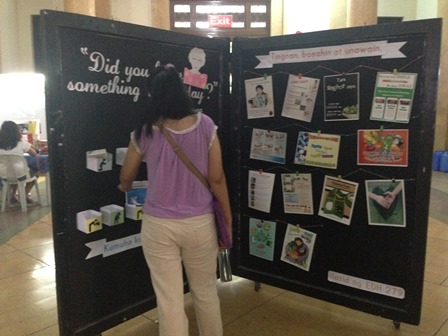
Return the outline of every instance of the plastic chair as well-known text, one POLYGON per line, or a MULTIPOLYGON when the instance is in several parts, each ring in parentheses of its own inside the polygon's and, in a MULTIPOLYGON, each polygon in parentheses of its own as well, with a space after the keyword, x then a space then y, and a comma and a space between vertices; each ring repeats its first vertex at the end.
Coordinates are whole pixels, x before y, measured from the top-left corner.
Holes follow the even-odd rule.
POLYGON ((27 195, 25 189, 26 184, 34 181, 34 185, 37 196, 38 203, 41 203, 41 199, 37 181, 37 177, 31 177, 26 159, 22 155, 16 154, 0 154, 0 176, 2 179, 3 186, 2 193, 2 201, 1 212, 5 211, 6 206, 10 193, 10 189, 11 185, 18 185, 19 194, 22 212, 27 212, 27 204, 26 199, 27 195))

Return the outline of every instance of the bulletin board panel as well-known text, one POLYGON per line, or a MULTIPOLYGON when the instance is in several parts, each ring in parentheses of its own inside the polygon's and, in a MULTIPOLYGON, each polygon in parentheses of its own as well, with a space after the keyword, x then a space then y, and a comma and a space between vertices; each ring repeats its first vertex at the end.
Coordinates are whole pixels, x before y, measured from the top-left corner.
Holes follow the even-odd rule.
MULTIPOLYGON (((186 86, 196 108, 212 117, 218 126, 222 136, 226 137, 226 116, 223 111, 228 108, 229 94, 229 41, 225 39, 209 39, 85 16, 44 10, 39 17, 46 82, 46 107, 51 165, 52 205, 58 310, 61 335, 95 335, 156 306, 155 296, 141 248, 140 235, 141 218, 137 207, 128 213, 124 194, 117 189, 121 166, 119 162, 119 149, 126 148, 139 114, 145 111, 148 101, 145 83, 149 73, 159 60, 161 64, 172 63, 185 76, 184 68, 190 69, 189 55, 195 46, 206 54, 201 70, 201 85, 196 83, 186 86), (96 150, 105 151, 111 156, 88 158, 86 154, 96 150), (100 209, 113 204, 111 212, 103 214, 100 209), (124 208, 124 213, 115 212, 115 205, 124 208), (109 226, 105 223, 108 215, 109 226)), ((145 164, 136 180, 146 180, 145 164)))
POLYGON ((440 45, 440 19, 371 26, 258 39, 234 39, 232 65, 232 100, 231 137, 239 144, 232 153, 235 167, 229 180, 238 183, 233 187, 238 215, 235 227, 234 274, 400 322, 419 325, 421 309, 431 175, 431 166, 440 45))

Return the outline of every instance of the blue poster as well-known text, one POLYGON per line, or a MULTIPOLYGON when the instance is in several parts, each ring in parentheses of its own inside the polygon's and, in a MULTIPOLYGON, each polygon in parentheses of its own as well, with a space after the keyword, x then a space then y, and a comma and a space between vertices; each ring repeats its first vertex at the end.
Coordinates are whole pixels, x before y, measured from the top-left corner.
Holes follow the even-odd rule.
POLYGON ((249 238, 250 254, 268 260, 273 261, 274 251, 274 247, 276 227, 276 223, 271 221, 266 221, 254 218, 250 218, 249 227, 249 238))

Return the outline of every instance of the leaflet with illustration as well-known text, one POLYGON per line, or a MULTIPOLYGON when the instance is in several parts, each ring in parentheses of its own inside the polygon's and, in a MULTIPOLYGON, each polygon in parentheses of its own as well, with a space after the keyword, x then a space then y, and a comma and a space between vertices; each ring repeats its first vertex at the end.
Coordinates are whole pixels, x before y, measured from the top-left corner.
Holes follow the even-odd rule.
POLYGON ((249 244, 250 254, 267 260, 273 261, 274 255, 275 238, 276 230, 276 222, 262 220, 260 219, 250 218, 249 225, 249 244))
POLYGON ((306 271, 310 270, 314 247, 317 235, 296 225, 288 224, 285 235, 282 249, 281 260, 287 263, 306 271))

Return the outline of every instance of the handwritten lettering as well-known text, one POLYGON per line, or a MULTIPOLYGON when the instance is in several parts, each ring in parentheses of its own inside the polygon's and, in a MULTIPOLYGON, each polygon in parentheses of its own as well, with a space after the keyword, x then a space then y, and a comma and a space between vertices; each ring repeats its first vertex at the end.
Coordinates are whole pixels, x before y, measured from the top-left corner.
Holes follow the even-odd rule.
POLYGON ((134 67, 130 67, 126 66, 125 69, 125 73, 127 76, 126 81, 129 82, 130 82, 133 76, 138 77, 149 77, 150 73, 148 69, 134 67))
POLYGON ((198 105, 201 105, 202 101, 204 97, 204 92, 200 91, 192 90, 191 88, 193 87, 189 86, 188 91, 188 93, 192 99, 197 99, 198 103, 198 105))
POLYGON ((128 86, 119 84, 120 79, 117 75, 111 80, 109 80, 107 84, 103 84, 82 82, 77 82, 69 81, 66 88, 70 91, 85 92, 90 93, 105 94, 109 94, 128 95, 133 96, 133 101, 136 102, 138 101, 140 94, 140 88, 136 87, 128 86))
POLYGON ((106 59, 101 53, 97 52, 93 52, 90 56, 90 60, 93 62, 93 66, 88 67, 89 71, 96 72, 101 72, 103 71, 110 74, 114 74, 118 75, 120 73, 119 70, 119 65, 120 61, 118 58, 113 65, 109 64, 110 60, 111 59, 106 59))
POLYGON ((149 77, 150 72, 148 69, 136 66, 132 66, 128 65, 124 66, 124 77, 121 77, 123 68, 122 68, 120 59, 113 59, 106 56, 100 52, 96 51, 90 53, 87 47, 81 47, 80 51, 83 56, 88 56, 90 64, 87 68, 88 72, 108 74, 111 77, 104 79, 86 81, 80 80, 75 81, 71 80, 67 83, 66 87, 68 91, 85 93, 102 94, 102 95, 111 94, 131 96, 133 102, 137 102, 141 94, 140 87, 136 85, 131 85, 132 80, 137 77, 144 78, 149 77))

